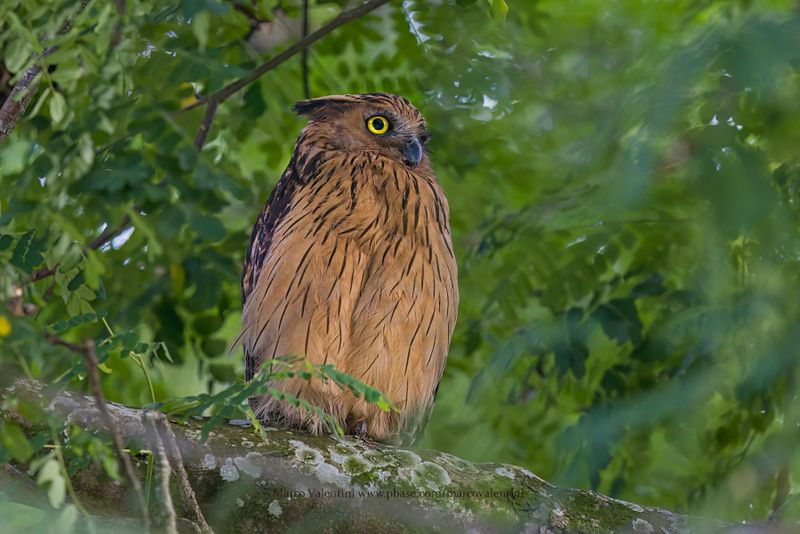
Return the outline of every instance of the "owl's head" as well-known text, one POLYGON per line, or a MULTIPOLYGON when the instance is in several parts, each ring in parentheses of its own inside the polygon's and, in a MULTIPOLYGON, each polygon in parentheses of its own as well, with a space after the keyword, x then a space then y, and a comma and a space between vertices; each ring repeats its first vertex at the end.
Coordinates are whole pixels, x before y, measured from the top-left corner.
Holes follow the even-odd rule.
POLYGON ((293 108, 298 114, 308 117, 310 121, 303 132, 310 139, 321 141, 337 150, 352 151, 366 151, 380 154, 411 168, 418 166, 426 157, 424 146, 429 137, 425 121, 419 110, 403 97, 384 93, 334 95, 302 101, 295 104, 293 108))

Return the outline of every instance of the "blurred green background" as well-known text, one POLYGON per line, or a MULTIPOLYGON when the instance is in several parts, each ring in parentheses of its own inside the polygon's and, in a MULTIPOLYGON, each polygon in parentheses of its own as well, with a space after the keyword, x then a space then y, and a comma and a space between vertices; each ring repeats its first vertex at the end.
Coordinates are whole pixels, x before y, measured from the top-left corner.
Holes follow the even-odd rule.
MULTIPOLYGON (((450 201, 462 299, 456 332, 434 412, 421 446, 447 451, 470 460, 516 463, 559 485, 591 488, 621 499, 735 521, 766 519, 776 507, 788 522, 800 517, 800 406, 796 382, 800 332, 800 9, 791 1, 397 0, 337 30, 312 46, 308 58, 310 96, 376 91, 404 94, 421 109, 430 124, 433 163, 450 201)), ((0 302, 0 373, 4 383, 23 374, 53 382, 81 357, 46 340, 45 331, 70 339, 116 337, 102 382, 109 399, 133 405, 220 389, 242 378, 242 353, 227 354, 240 320, 239 275, 252 224, 286 163, 303 122, 288 109, 304 96, 300 55, 292 58, 222 104, 202 152, 192 146, 203 111, 174 112, 242 75, 300 38, 301 1, 127 0, 122 21, 113 2, 5 1, 0 6, 0 101, 34 60, 32 54, 56 43, 26 116, 0 148, 0 302), (134 226, 96 251, 85 247, 106 228, 116 228, 127 214, 134 226), (32 271, 55 266, 56 275, 28 284, 32 271), (65 19, 72 19, 71 32, 57 34, 65 19), (139 366, 149 369, 153 396, 139 366)), ((309 1, 311 30, 336 17, 349 3, 309 1)))

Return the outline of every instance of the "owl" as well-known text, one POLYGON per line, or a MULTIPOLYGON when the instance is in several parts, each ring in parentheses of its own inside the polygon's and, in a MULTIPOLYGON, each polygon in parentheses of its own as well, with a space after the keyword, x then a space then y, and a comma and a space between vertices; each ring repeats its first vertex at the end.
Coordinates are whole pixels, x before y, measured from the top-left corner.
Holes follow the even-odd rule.
MULTIPOLYGON (((452 245, 448 202, 431 166, 425 146, 429 136, 423 116, 407 99, 389 93, 332 95, 298 102, 292 109, 309 120, 298 136, 289 164, 271 194, 254 227, 244 265, 241 284, 243 307, 241 339, 245 355, 245 380, 251 380, 260 367, 276 357, 299 354, 315 364, 329 364, 382 392, 397 409, 388 413, 328 381, 290 378, 272 382, 271 387, 305 400, 335 418, 346 432, 384 443, 415 435, 431 408, 442 375, 457 316, 458 300, 457 267, 452 245)), ((266 394, 249 400, 259 419, 320 434, 325 429, 320 417, 266 394)))

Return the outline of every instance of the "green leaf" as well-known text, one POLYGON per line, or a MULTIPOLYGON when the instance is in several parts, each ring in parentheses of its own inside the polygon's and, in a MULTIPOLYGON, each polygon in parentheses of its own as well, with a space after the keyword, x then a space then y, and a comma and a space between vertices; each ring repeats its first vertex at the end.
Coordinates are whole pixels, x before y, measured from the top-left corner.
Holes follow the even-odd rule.
POLYGON ((36 402, 23 399, 19 399, 16 404, 15 410, 26 420, 35 423, 43 421, 45 417, 45 413, 41 405, 36 402))
POLYGON ((0 251, 4 251, 4 250, 8 249, 13 242, 13 237, 10 235, 0 235, 0 251))
POLYGON ((49 326, 53 333, 58 335, 63 333, 74 327, 93 322, 101 318, 107 317, 107 312, 103 311, 98 311, 74 316, 66 320, 59 321, 54 323, 49 326))
POLYGON ((35 233, 35 229, 25 233, 19 238, 12 254, 11 263, 15 265, 27 273, 31 273, 35 267, 41 264, 44 259, 42 254, 43 250, 40 243, 34 239, 35 233))
POLYGON ((73 504, 67 504, 60 513, 53 526, 55 532, 72 532, 78 518, 78 512, 77 507, 73 504))
POLYGON ((84 275, 84 271, 81 270, 68 284, 66 288, 70 291, 74 291, 78 289, 83 284, 85 280, 84 275))
POLYGON ((666 290, 663 284, 665 278, 659 273, 654 273, 645 280, 634 287, 629 295, 634 299, 646 296, 657 296, 663 294, 666 290))
POLYGON ((37 479, 37 484, 41 486, 47 486, 47 492, 49 503, 55 508, 59 508, 63 504, 65 497, 66 483, 63 477, 59 463, 55 458, 50 458, 42 465, 38 472, 37 479))
POLYGON ((589 355, 589 350, 585 343, 587 332, 586 325, 582 322, 583 314, 581 309, 574 307, 566 312, 563 317, 564 330, 556 342, 553 348, 556 366, 561 374, 571 371, 574 376, 579 379, 585 375, 585 362, 589 355))
POLYGON ((599 306, 592 315, 600 324, 603 330, 608 337, 614 340, 620 345, 630 340, 635 343, 639 342, 641 338, 642 324, 639 318, 634 299, 614 299, 599 306))
POLYGON ((225 238, 226 234, 226 230, 223 224, 218 218, 211 215, 205 215, 198 211, 192 211, 190 218, 190 224, 197 233, 206 240, 212 242, 218 242, 225 238))
POLYGON ((505 0, 488 0, 490 4, 490 13, 493 20, 500 25, 503 26, 505 25, 506 18, 509 11, 509 7, 505 0))
POLYGON ((64 118, 66 114, 66 101, 62 93, 54 90, 49 100, 49 110, 51 118, 54 124, 59 124, 64 118))
POLYGON ((214 378, 219 382, 226 383, 231 383, 236 381, 236 370, 231 364, 211 364, 209 367, 209 371, 214 378))
POLYGON ((211 14, 207 11, 202 11, 195 14, 192 19, 192 31, 197 39, 198 41, 200 52, 204 51, 207 45, 208 39, 208 35, 211 19, 211 14))
POLYGON ((10 39, 6 44, 3 54, 4 63, 9 72, 13 73, 20 72, 25 66, 31 58, 33 50, 30 44, 26 40, 17 38, 18 39, 10 39))
POLYGON ((16 423, 8 421, 2 421, 0 424, 0 443, 8 452, 12 457, 21 462, 27 462, 33 454, 33 450, 25 435, 21 429, 16 423))
MULTIPOLYGON (((5 141, 4 145, 0 147, 0 178, 4 176, 12 176, 21 172, 29 167, 29 160, 33 147, 32 143, 29 140, 12 137, 5 141)), ((0 226, 5 225, 9 217, 13 217, 15 213, 25 213, 33 206, 31 203, 19 201, 17 205, 13 203, 1 206, 5 211, 0 218, 0 226)))

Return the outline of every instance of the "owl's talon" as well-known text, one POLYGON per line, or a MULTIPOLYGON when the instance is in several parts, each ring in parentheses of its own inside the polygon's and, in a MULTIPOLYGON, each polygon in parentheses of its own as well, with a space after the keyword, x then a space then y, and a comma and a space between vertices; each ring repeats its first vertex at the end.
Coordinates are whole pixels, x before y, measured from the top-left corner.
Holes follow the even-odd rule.
POLYGON ((367 427, 366 422, 364 421, 360 421, 356 427, 355 434, 364 441, 366 439, 367 427))

